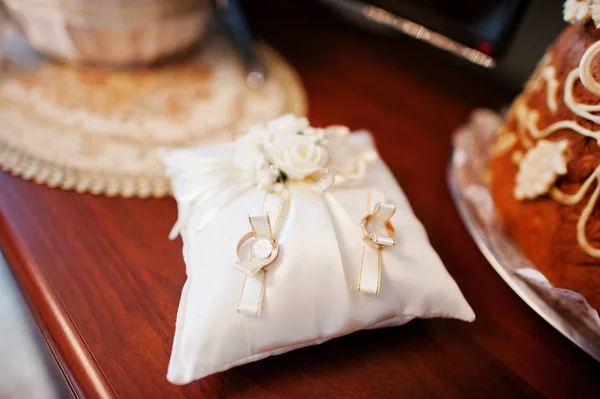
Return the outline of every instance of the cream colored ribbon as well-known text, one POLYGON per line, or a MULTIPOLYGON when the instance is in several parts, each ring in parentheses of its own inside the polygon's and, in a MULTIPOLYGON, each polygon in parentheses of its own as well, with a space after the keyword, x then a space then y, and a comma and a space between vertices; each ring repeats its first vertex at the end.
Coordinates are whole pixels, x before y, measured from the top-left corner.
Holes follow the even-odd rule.
MULTIPOLYGON (((246 274, 242 289, 238 306, 238 312, 251 316, 259 316, 261 312, 267 276, 267 270, 263 269, 256 260, 251 258, 246 261, 241 261, 234 266, 237 269, 242 271, 246 274)), ((267 193, 263 205, 263 214, 257 217, 250 218, 253 229, 257 236, 263 238, 271 238, 276 237, 278 227, 286 197, 285 191, 282 195, 267 193)))
POLYGON ((317 174, 318 180, 312 184, 311 189, 312 191, 320 193, 324 193, 332 187, 336 181, 336 176, 327 169, 325 169, 319 174, 317 174))
MULTIPOLYGON (((246 274, 238 306, 238 311, 247 315, 254 316, 260 315, 267 278, 267 269, 264 265, 264 260, 259 260, 251 258, 245 260, 240 260, 234 267, 246 274)), ((257 216, 250 216, 250 221, 255 239, 269 239, 274 238, 276 243, 277 229, 281 219, 281 214, 287 195, 287 190, 281 194, 267 193, 263 205, 262 214, 257 216)), ((315 176, 315 182, 310 187, 312 191, 320 193, 326 192, 334 185, 336 177, 325 168, 321 173, 315 176)))
POLYGON ((366 226, 361 226, 364 236, 358 285, 357 290, 369 294, 378 295, 380 288, 383 252, 385 247, 392 246, 396 243, 392 233, 386 228, 386 224, 391 225, 390 219, 394 214, 397 207, 393 204, 382 202, 386 199, 379 192, 375 193, 370 192, 367 202, 367 209, 370 209, 374 196, 379 198, 375 198, 376 202, 375 206, 371 214, 364 221, 366 226), (385 234, 370 233, 371 230, 381 231, 385 231, 385 234))

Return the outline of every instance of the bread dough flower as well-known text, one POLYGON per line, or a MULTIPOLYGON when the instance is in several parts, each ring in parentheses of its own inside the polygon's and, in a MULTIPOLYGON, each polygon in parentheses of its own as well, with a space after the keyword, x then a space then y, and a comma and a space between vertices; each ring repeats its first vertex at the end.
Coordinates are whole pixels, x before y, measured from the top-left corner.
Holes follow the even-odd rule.
POLYGON ((566 0, 564 4, 563 13, 563 17, 566 22, 573 23, 585 23, 591 18, 592 14, 592 4, 597 2, 590 0, 566 0))
POLYGON ((565 154, 568 144, 567 140, 556 142, 545 140, 539 140, 536 145, 528 151, 521 161, 519 166, 519 170, 516 176, 516 184, 514 192, 515 198, 519 200, 532 199, 536 198, 549 192, 558 177, 567 173, 567 168, 565 154))

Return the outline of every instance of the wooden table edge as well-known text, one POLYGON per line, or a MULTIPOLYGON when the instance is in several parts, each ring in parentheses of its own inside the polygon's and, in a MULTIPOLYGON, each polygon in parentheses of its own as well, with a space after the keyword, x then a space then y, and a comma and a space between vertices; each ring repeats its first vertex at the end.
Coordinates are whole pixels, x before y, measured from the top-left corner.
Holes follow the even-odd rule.
POLYGON ((77 397, 84 395, 101 398, 112 398, 117 397, 115 393, 79 332, 42 268, 21 246, 18 239, 10 228, 3 214, 0 210, 0 248, 7 262, 13 273, 34 317, 44 339, 71 391, 77 397))

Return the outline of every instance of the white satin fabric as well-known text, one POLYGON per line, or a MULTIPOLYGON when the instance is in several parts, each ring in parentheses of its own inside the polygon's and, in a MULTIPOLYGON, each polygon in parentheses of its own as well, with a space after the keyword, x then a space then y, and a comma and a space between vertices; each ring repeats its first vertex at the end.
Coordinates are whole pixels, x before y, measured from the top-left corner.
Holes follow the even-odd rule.
MULTIPOLYGON (((415 318, 447 317, 470 321, 474 319, 474 313, 429 243, 424 229, 413 213, 402 191, 385 165, 378 159, 370 163, 362 183, 352 188, 334 187, 324 194, 313 192, 309 186, 289 183, 289 199, 283 210, 276 235, 280 246, 279 258, 266 274, 261 313, 256 317, 237 311, 246 274, 234 269, 237 241, 249 231, 248 215, 260 213, 266 193, 258 189, 229 188, 230 192, 242 192, 242 195, 228 195, 228 204, 220 204, 218 197, 199 208, 184 200, 195 187, 181 178, 194 163, 191 158, 228 154, 222 146, 213 149, 177 150, 167 153, 164 158, 171 175, 180 211, 178 226, 183 239, 183 252, 188 278, 183 290, 177 317, 176 331, 167 377, 173 384, 183 384, 229 368, 324 341, 359 330, 401 325, 415 318), (397 208, 391 220, 396 230, 396 246, 385 248, 378 296, 357 291, 363 243, 359 224, 368 211, 369 190, 374 190, 397 208), (211 204, 218 204, 219 212, 215 211, 211 204)), ((369 133, 353 133, 350 139, 355 143, 370 149, 373 145, 369 133)))

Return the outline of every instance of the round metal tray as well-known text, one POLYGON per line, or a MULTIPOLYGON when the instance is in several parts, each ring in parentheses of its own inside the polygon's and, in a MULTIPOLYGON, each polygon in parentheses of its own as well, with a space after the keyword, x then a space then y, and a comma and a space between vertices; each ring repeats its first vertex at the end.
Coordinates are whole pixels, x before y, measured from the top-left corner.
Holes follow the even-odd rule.
POLYGON ((551 325, 591 356, 600 361, 600 318, 597 312, 579 292, 552 285, 551 281, 525 256, 504 230, 500 219, 496 212, 489 186, 490 176, 488 172, 491 154, 500 127, 504 122, 504 117, 496 112, 485 109, 473 110, 468 122, 456 129, 454 136, 452 159, 448 170, 448 182, 452 197, 469 232, 484 255, 499 275, 520 298, 551 325))

